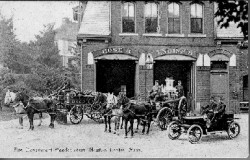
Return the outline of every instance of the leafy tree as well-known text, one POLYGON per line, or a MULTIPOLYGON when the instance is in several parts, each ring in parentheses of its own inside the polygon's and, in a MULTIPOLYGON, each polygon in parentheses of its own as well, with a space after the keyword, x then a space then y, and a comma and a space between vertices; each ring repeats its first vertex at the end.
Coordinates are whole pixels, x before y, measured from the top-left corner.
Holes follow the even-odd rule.
POLYGON ((30 67, 29 63, 32 62, 32 58, 27 54, 27 50, 23 50, 25 49, 27 45, 22 43, 16 39, 16 36, 14 32, 13 21, 13 17, 9 18, 10 19, 3 17, 0 12, 0 63, 2 63, 5 67, 9 68, 12 72, 19 73, 23 73, 25 74, 30 72, 30 67))
POLYGON ((62 67, 60 60, 59 51, 57 47, 54 42, 55 34, 54 28, 54 24, 49 24, 44 26, 44 30, 40 32, 40 35, 36 35, 36 40, 33 45, 36 47, 36 53, 37 55, 36 60, 41 64, 45 65, 49 67, 57 68, 62 67))
POLYGON ((16 39, 16 35, 14 34, 13 21, 13 17, 12 17, 8 19, 4 18, 0 12, 0 57, 1 55, 0 61, 2 64, 12 70, 14 70, 18 67, 15 62, 17 59, 17 53, 16 55, 17 49, 16 45, 17 47, 18 42, 16 39))
POLYGON ((71 49, 75 50, 72 52, 74 56, 69 59, 68 68, 66 68, 66 71, 69 78, 70 76, 70 79, 72 83, 72 85, 76 88, 80 90, 81 79, 80 75, 81 65, 80 48, 80 46, 76 46, 78 45, 76 43, 75 46, 71 49))
POLYGON ((220 25, 221 28, 225 27, 225 28, 229 27, 230 23, 229 25, 230 22, 238 23, 238 28, 241 28, 241 30, 244 36, 244 40, 247 40, 248 38, 248 0, 210 0, 210 2, 214 2, 218 4, 218 9, 215 14, 215 17, 218 17, 219 19, 217 22, 219 26, 220 25))

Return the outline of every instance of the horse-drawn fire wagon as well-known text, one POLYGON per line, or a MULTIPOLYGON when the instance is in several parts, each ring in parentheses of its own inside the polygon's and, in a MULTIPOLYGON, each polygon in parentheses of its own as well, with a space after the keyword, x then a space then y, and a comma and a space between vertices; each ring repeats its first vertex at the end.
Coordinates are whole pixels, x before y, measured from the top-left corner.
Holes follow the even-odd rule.
POLYGON ((67 118, 66 116, 69 112, 69 118, 72 124, 77 124, 81 122, 83 118, 83 115, 86 115, 87 117, 99 122, 100 122, 102 116, 101 111, 101 106, 99 103, 95 103, 94 101, 96 96, 96 92, 86 91, 82 92, 75 90, 64 90, 57 94, 58 100, 57 109, 59 110, 58 115, 63 115, 64 119, 60 121, 67 121, 65 118, 67 118))
POLYGON ((178 92, 177 94, 176 88, 173 87, 173 80, 168 78, 166 78, 166 85, 161 87, 163 88, 161 90, 158 94, 158 98, 156 98, 152 101, 151 99, 150 101, 151 105, 153 105, 155 109, 153 114, 155 118, 155 121, 162 130, 166 130, 168 126, 168 124, 172 121, 173 117, 177 116, 181 116, 186 114, 188 110, 187 104, 187 100, 185 96, 179 97, 178 96, 178 92))

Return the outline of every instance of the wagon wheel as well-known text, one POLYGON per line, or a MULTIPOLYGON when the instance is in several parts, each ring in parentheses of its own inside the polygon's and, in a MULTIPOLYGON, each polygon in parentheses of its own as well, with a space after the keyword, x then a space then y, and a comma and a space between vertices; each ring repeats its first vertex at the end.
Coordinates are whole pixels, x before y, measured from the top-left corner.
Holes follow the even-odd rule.
POLYGON ((167 128, 168 132, 168 137, 172 140, 178 139, 180 137, 181 133, 181 127, 179 123, 180 122, 174 121, 172 121, 168 126, 168 130, 167 128))
POLYGON ((240 132, 240 125, 236 122, 231 122, 228 127, 228 128, 227 132, 230 139, 236 138, 239 134, 240 132))
POLYGON ((75 105, 70 111, 70 120, 72 124, 76 124, 80 123, 83 118, 83 110, 81 106, 77 105, 75 105))
POLYGON ((158 126, 159 126, 161 130, 166 130, 169 124, 172 120, 173 115, 172 114, 172 110, 166 107, 162 109, 161 109, 158 114, 157 116, 158 126))
POLYGON ((197 143, 201 140, 203 133, 203 132, 202 128, 198 125, 192 125, 188 130, 187 132, 188 136, 189 142, 193 144, 197 143))

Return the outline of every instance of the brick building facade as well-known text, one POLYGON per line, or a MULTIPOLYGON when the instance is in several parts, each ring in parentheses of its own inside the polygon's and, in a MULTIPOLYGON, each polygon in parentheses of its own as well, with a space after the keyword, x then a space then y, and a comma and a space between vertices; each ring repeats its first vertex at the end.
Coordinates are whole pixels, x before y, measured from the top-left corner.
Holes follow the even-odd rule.
POLYGON ((243 97, 242 76, 244 67, 239 64, 246 64, 242 55, 247 55, 247 50, 243 50, 237 47, 238 41, 242 40, 242 37, 237 37, 233 39, 229 37, 218 36, 218 30, 214 18, 215 5, 208 1, 204 1, 197 3, 190 1, 181 1, 176 3, 165 1, 160 1, 155 3, 139 1, 133 2, 112 1, 110 2, 100 1, 102 2, 88 1, 77 38, 78 43, 81 47, 82 59, 82 90, 87 89, 104 92, 117 92, 122 90, 126 91, 129 97, 140 95, 141 100, 145 98, 151 89, 155 80, 159 80, 160 84, 164 84, 166 77, 173 77, 175 86, 178 79, 183 82, 185 96, 187 97, 193 110, 199 111, 201 106, 208 104, 211 96, 222 96, 227 106, 227 111, 232 111, 236 112, 240 101, 243 101, 243 97), (146 68, 147 61, 152 61, 153 68, 146 68))

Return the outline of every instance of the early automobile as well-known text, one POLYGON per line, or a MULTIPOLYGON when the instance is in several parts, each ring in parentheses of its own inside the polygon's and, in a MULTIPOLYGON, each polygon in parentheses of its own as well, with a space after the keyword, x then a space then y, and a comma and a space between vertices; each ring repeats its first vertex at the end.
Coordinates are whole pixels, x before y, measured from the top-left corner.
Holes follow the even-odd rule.
POLYGON ((221 133, 225 131, 230 139, 236 138, 239 135, 240 131, 240 126, 237 122, 233 121, 238 118, 235 118, 233 113, 226 113, 222 115, 222 117, 215 122, 210 126, 208 126, 207 122, 207 118, 206 114, 205 114, 201 116, 185 116, 180 119, 178 118, 170 123, 168 127, 168 137, 173 140, 178 139, 182 133, 187 133, 189 142, 194 143, 196 143, 200 141, 203 135, 207 135, 210 133, 215 133, 219 132, 221 133))

